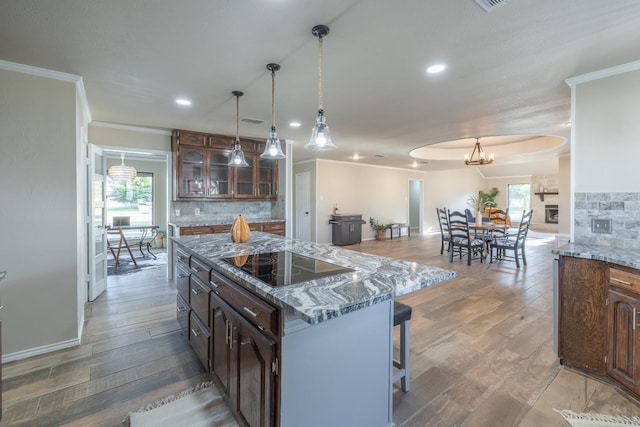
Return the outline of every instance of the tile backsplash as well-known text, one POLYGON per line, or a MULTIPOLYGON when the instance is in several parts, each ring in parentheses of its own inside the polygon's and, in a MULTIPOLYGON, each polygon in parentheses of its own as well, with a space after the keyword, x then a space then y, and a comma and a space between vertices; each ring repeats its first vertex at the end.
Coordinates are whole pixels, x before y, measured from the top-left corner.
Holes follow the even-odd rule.
POLYGON ((630 193, 575 193, 574 204, 574 243, 607 246, 622 249, 640 249, 640 192, 630 193), (591 230, 591 223, 593 219, 611 219, 611 234, 594 233, 591 230))
POLYGON ((181 201, 174 201, 170 202, 170 209, 169 222, 176 223, 205 223, 209 220, 215 220, 216 223, 231 223, 238 214, 242 214, 248 221, 255 221, 275 219, 285 219, 285 195, 280 195, 276 201, 247 201, 219 202, 201 201, 203 202, 189 201, 185 202, 181 201), (180 215, 176 216, 176 210, 180 210, 180 215), (197 209, 199 209, 199 215, 195 214, 197 209))

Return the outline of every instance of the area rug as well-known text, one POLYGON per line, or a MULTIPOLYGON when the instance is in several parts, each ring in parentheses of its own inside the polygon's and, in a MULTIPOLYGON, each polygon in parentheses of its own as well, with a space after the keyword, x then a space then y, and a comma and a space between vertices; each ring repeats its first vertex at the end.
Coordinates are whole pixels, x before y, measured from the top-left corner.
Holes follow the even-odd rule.
POLYGON ((140 252, 133 252, 136 256, 136 260, 138 267, 136 267, 130 259, 129 254, 125 252, 121 254, 118 266, 117 271, 113 272, 114 259, 110 256, 107 262, 107 275, 123 275, 135 273, 141 271, 147 270, 152 268, 165 267, 167 266, 167 254, 166 249, 162 250, 154 251, 154 255, 156 255, 156 259, 148 255, 145 257, 140 257, 140 252))
POLYGON ((569 410, 561 410, 553 409, 557 412, 573 427, 609 427, 632 426, 640 426, 640 417, 636 416, 629 417, 627 416, 614 416, 602 414, 579 413, 569 410))
POLYGON ((128 424, 132 427, 173 427, 178 426, 201 427, 209 426, 224 427, 234 427, 238 426, 213 382, 204 382, 180 393, 147 405, 139 410, 128 414, 123 423, 128 424))

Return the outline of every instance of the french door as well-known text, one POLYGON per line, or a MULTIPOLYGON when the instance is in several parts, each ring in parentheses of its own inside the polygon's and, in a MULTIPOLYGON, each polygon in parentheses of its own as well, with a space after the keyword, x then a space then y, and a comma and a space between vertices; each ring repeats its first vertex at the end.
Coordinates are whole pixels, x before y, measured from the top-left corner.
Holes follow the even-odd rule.
POLYGON ((106 172, 106 160, 101 149, 93 144, 88 144, 87 186, 88 216, 87 226, 88 230, 88 264, 89 268, 88 297, 90 301, 94 300, 107 288, 107 254, 106 225, 106 208, 105 204, 106 194, 106 186, 105 182, 106 172))

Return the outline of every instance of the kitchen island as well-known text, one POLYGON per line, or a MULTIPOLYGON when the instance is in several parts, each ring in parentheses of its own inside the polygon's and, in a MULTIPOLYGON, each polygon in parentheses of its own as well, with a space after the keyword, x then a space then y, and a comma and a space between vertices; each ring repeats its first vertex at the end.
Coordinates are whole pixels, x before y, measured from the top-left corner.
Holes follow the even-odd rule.
POLYGON ((640 399, 640 328, 637 323, 640 310, 640 251, 628 249, 624 250, 610 247, 587 245, 570 244, 551 251, 559 256, 558 265, 557 297, 558 305, 554 313, 557 330, 558 355, 561 363, 619 387, 636 399, 640 399))
POLYGON ((392 426, 393 298, 455 277, 456 273, 438 268, 366 254, 332 246, 310 243, 254 231, 248 243, 232 243, 228 234, 174 237, 178 296, 178 318, 184 328, 186 323, 192 345, 220 388, 242 425, 311 426, 341 425, 373 427, 392 426), (250 267, 252 256, 261 259, 259 254, 273 254, 271 268, 298 266, 312 276, 296 283, 294 269, 285 267, 284 284, 266 283, 261 264, 250 267))

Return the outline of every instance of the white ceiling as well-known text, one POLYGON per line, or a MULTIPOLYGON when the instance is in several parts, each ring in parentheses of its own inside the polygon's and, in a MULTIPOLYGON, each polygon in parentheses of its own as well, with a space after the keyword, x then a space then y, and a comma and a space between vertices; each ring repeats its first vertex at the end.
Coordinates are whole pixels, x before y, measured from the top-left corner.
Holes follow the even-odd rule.
MULTIPOLYGON (((570 88, 563 82, 566 78, 640 59, 640 0, 514 0, 488 13, 471 0, 228 0, 0 0, 0 59, 82 76, 94 121, 164 129, 180 128, 233 135, 235 131, 235 100, 230 91, 237 89, 246 92, 240 101, 241 115, 266 120, 261 126, 241 122, 240 135, 266 138, 270 124, 271 80, 266 64, 273 61, 282 65, 276 79, 276 119, 279 137, 294 140, 293 159, 299 161, 317 157, 345 161, 357 151, 362 162, 407 168, 415 161, 408 153, 421 146, 457 139, 481 137, 501 135, 552 135, 570 139, 570 88), (314 24, 328 24, 331 33, 324 39, 324 107, 337 151, 319 153, 304 150, 318 107, 318 41, 310 32, 314 24), (446 62, 446 72, 429 76, 424 71, 428 64, 446 62), (194 104, 188 108, 176 106, 175 97, 190 97, 194 104), (293 119, 303 123, 297 131, 287 125, 293 119)), ((568 150, 568 143, 536 155, 497 157, 493 165, 481 167, 485 176, 523 175, 530 173, 551 173, 546 169, 557 167, 557 155, 568 150)), ((421 171, 463 166, 462 161, 430 160, 417 166, 421 171)))

